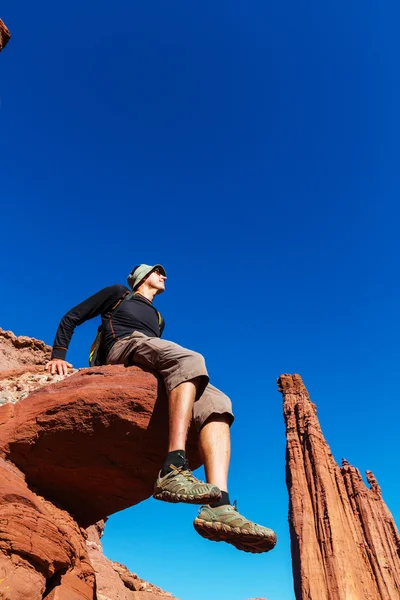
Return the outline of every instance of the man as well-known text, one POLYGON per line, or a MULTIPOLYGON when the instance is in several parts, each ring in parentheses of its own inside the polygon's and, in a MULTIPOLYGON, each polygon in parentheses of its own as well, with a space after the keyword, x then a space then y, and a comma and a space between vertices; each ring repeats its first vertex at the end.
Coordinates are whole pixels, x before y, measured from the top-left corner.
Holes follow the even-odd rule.
POLYGON ((163 467, 155 484, 153 497, 159 500, 203 505, 193 525, 200 535, 214 541, 225 541, 244 551, 258 553, 265 552, 273 548, 276 542, 276 535, 272 530, 258 525, 244 518, 230 502, 228 491, 228 471, 230 459, 230 426, 233 421, 231 402, 227 396, 210 384, 204 358, 199 354, 161 338, 165 323, 153 304, 154 297, 165 290, 166 273, 161 265, 140 264, 131 271, 127 280, 133 294, 117 304, 129 291, 125 286, 117 284, 103 289, 72 309, 62 318, 56 334, 51 361, 45 366, 51 373, 65 374, 72 365, 64 360, 75 327, 96 316, 101 314, 108 364, 140 365, 154 370, 162 376, 168 396, 169 408, 169 448, 163 467), (185 452, 187 434, 192 415, 198 432, 199 448, 205 467, 206 483, 197 479, 189 469, 185 452))

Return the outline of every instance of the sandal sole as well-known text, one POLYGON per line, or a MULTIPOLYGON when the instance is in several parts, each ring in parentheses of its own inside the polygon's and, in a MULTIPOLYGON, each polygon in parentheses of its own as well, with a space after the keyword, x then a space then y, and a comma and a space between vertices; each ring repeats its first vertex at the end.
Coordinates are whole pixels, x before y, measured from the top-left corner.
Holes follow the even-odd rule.
POLYGON ((190 496, 179 494, 174 493, 163 490, 164 491, 158 492, 153 494, 153 498, 159 500, 172 503, 176 503, 199 504, 206 504, 215 502, 220 499, 221 495, 215 496, 206 495, 190 496))
POLYGON ((241 529, 232 527, 219 522, 212 522, 197 518, 194 521, 194 527, 201 536, 209 540, 217 542, 225 542, 234 546, 238 549, 250 553, 264 553, 272 550, 275 546, 277 541, 276 534, 271 531, 271 535, 257 536, 241 529))

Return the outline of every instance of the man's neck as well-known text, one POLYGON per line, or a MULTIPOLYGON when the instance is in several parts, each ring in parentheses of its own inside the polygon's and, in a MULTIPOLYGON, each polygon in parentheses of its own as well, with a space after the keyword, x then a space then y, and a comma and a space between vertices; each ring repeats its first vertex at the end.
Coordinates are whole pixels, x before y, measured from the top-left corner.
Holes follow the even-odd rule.
POLYGON ((150 303, 152 303, 155 296, 156 296, 157 290, 156 290, 145 285, 141 285, 136 292, 138 294, 142 296, 147 299, 150 303))

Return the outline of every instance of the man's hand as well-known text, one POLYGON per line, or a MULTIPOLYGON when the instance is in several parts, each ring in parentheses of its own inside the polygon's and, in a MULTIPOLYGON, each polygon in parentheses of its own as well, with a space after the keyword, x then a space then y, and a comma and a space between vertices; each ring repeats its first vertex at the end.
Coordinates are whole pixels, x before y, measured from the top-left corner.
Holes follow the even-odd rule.
POLYGON ((68 368, 72 368, 72 364, 64 360, 60 359, 53 359, 49 361, 45 367, 46 370, 49 370, 52 375, 57 374, 62 375, 66 375, 68 372, 68 368))

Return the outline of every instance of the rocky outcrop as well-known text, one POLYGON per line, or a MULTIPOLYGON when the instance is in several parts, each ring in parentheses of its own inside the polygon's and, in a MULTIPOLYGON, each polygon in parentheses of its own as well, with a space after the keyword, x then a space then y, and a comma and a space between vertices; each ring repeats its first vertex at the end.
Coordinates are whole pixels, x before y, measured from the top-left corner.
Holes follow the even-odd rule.
MULTIPOLYGON (((104 523, 82 528, 98 519, 96 515, 106 516, 121 506, 133 504, 151 495, 152 479, 162 461, 167 441, 165 424, 166 400, 163 389, 154 374, 136 368, 110 367, 91 370, 85 369, 68 379, 59 376, 53 377, 43 370, 52 350, 42 342, 0 330, 0 410, 1 455, 0 462, 0 599, 6 600, 154 600, 173 597, 159 588, 142 580, 119 563, 113 563, 102 554, 100 538, 104 523), (73 501, 73 489, 78 493, 79 502, 73 501), (115 386, 115 393, 108 396, 108 391, 115 386), (13 459, 20 464, 21 469, 16 468, 13 459), (85 509, 78 510, 80 501, 85 509)), ((193 439, 191 445, 193 459, 199 464, 193 439)))
MULTIPOLYGON (((136 367, 117 365, 84 369, 60 382, 40 388, 16 404, 8 403, 0 407, 0 456, 11 461, 25 474, 28 484, 72 514, 79 524, 85 527, 115 512, 133 505, 151 496, 153 485, 167 450, 168 423, 167 402, 163 384, 151 373, 136 367)), ((197 441, 193 430, 188 445, 189 458, 194 468, 201 465, 196 450, 197 441)))
POLYGON ((93 592, 95 580, 93 567, 90 563, 82 534, 78 526, 68 513, 58 508, 30 490, 25 482, 23 474, 10 463, 0 458, 0 597, 4 600, 41 600, 47 594, 46 598, 53 600, 93 600, 93 592))
POLYGON ((16 369, 23 367, 28 370, 33 366, 42 365, 50 359, 52 349, 42 341, 24 336, 15 336, 11 331, 7 331, 0 328, 0 371, 6 371, 16 369))
MULTIPOLYGON (((10 402, 14 403, 26 397, 33 391, 44 386, 61 381, 66 376, 53 376, 43 369, 45 364, 50 358, 52 348, 39 340, 23 336, 16 337, 11 331, 5 331, 0 328, 0 405, 10 402)), ((70 375, 76 370, 71 369, 70 375)))
POLYGON ((7 44, 10 38, 10 33, 8 29, 2 20, 0 18, 0 52, 2 51, 7 44))
POLYGON ((112 562, 104 556, 100 539, 103 533, 104 526, 104 522, 102 521, 87 529, 88 538, 86 542, 91 563, 95 571, 97 596, 102 600, 138 600, 141 592, 144 599, 151 600, 151 598, 166 599, 164 600, 173 599, 172 595, 149 583, 141 579, 135 574, 131 573, 125 566, 117 562, 112 562))
POLYGON ((296 600, 394 600, 400 598, 400 537, 392 516, 382 498, 381 491, 372 473, 367 472, 367 478, 370 488, 366 487, 359 471, 344 460, 341 468, 337 465, 325 440, 318 420, 316 410, 299 375, 282 375, 277 382, 284 397, 284 412, 287 436, 287 482, 290 503, 289 518, 296 600))
POLYGON ((162 598, 173 600, 173 596, 142 580, 119 563, 113 563, 103 555, 99 537, 103 524, 97 524, 86 531, 81 529, 69 514, 38 495, 28 488, 23 475, 13 464, 0 458, 0 599, 5 600, 87 600, 162 600, 162 598))
MULTIPOLYGON (((110 366, 83 369, 68 376, 51 376, 43 369, 51 353, 51 348, 40 341, 18 336, 0 329, 0 404, 0 456, 13 462, 25 475, 29 485, 73 514, 81 526, 87 527, 93 523, 151 496, 154 482, 167 450, 167 400, 162 382, 152 373, 137 367, 110 366)), ((196 467, 200 465, 195 431, 190 430, 188 450, 191 463, 196 467)))
POLYGON ((23 367, 5 371, 0 371, 0 405, 11 402, 15 403, 28 396, 31 392, 44 386, 52 384, 62 380, 67 376, 63 375, 50 375, 43 367, 33 365, 29 367, 29 370, 23 367))

